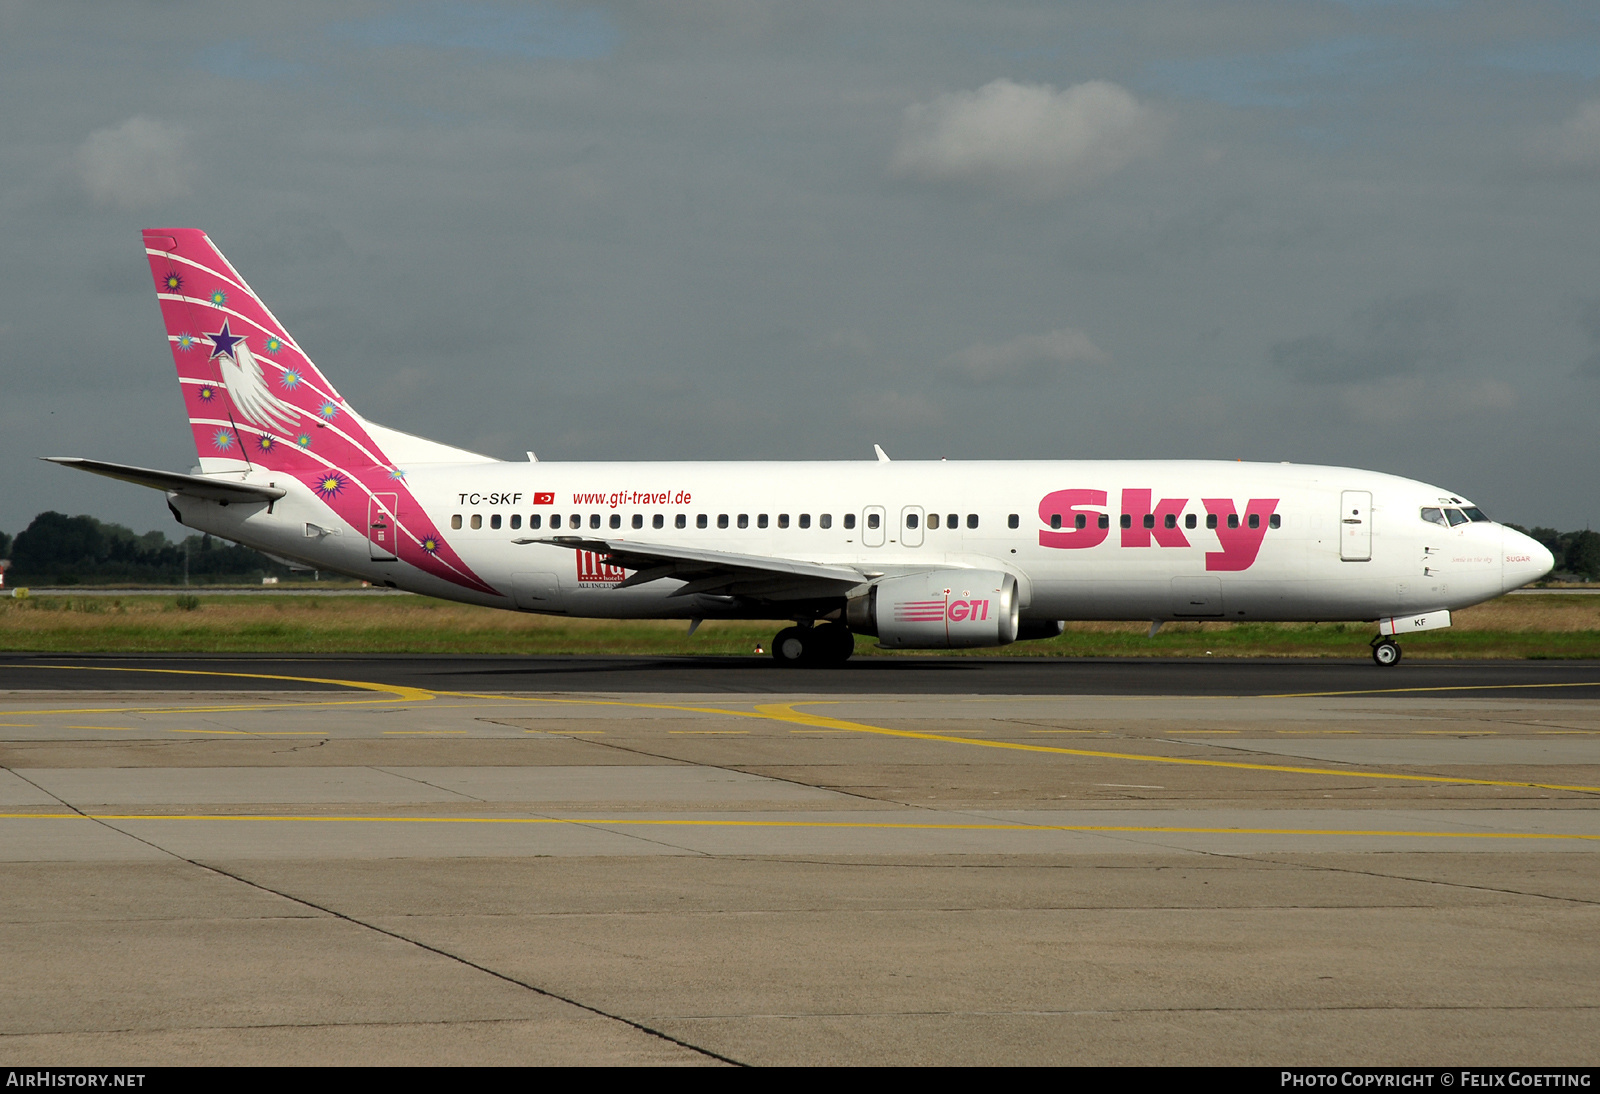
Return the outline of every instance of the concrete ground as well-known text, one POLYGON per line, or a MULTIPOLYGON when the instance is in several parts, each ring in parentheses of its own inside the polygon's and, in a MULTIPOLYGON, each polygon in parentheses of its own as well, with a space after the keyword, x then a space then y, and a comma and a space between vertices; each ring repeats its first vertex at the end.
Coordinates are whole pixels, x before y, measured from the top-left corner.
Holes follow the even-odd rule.
POLYGON ((1594 1064, 1600 1020, 1600 698, 1592 690, 1255 697, 579 694, 449 693, 387 683, 262 692, 241 678, 230 691, 0 691, 0 1061, 7 1065, 226 1063, 527 1063, 1594 1064))

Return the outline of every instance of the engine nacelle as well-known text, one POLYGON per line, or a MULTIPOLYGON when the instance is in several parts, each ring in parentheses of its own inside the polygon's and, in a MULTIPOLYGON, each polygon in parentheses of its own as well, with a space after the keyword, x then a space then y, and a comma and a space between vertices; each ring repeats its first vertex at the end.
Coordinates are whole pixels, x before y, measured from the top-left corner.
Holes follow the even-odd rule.
POLYGON ((848 601, 845 620, 854 632, 877 636, 883 648, 966 648, 1005 645, 1014 641, 1018 634, 1020 607, 1015 576, 999 571, 948 569, 878 581, 864 595, 848 601))

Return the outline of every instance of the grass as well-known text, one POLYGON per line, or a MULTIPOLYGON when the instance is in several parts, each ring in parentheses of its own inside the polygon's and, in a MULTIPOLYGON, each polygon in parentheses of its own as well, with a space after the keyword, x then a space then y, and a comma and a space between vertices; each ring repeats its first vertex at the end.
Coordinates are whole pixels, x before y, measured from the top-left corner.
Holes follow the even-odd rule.
MULTIPOLYGON (((759 642, 765 649, 781 623, 708 621, 690 638, 686 622, 585 620, 528 615, 416 597, 302 597, 281 593, 260 597, 208 596, 191 592, 177 595, 51 596, 0 600, 0 650, 11 652, 134 653, 244 652, 257 653, 411 653, 748 655, 759 642)), ((1071 623, 1062 637, 999 648, 951 652, 953 656, 1169 657, 1218 656, 1364 657, 1374 628, 1368 624, 1168 623, 1154 639, 1147 637, 1148 623, 1071 623)), ((1452 629, 1402 636, 1408 657, 1463 659, 1600 659, 1600 596, 1505 597, 1455 614, 1452 629)), ((870 639, 859 638, 857 655, 890 656, 927 651, 880 651, 870 639)))

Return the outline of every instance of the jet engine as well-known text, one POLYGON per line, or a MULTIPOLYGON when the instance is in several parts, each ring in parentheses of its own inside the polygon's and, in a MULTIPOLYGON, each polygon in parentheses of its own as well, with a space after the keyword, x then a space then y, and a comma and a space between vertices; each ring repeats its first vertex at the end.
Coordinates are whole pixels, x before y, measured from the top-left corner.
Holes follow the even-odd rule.
POLYGON ((846 605, 846 621, 852 631, 876 636, 883 648, 966 648, 1004 645, 1013 642, 1018 636, 1020 609, 1016 577, 1000 571, 949 569, 881 580, 846 605))

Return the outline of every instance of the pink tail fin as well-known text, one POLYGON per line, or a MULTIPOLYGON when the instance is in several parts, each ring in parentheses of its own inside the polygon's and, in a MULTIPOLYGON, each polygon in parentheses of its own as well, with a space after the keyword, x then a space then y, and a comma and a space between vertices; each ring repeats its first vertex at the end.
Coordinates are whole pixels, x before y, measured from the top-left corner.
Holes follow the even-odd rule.
MULTIPOLYGON (((146 229, 144 242, 203 472, 257 469, 300 480, 331 512, 372 541, 372 560, 401 562, 458 585, 489 594, 500 595, 471 571, 406 485, 404 469, 395 466, 373 437, 368 424, 348 405, 205 234, 197 229, 146 229)), ((449 454, 460 451, 418 442, 449 454)))
POLYGON ((146 229, 144 243, 202 468, 207 471, 255 467, 304 474, 326 466, 387 465, 387 461, 360 419, 203 231, 195 229, 146 229))

